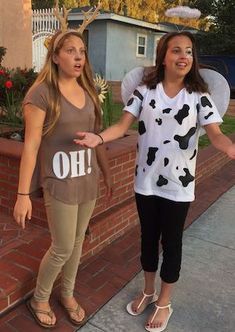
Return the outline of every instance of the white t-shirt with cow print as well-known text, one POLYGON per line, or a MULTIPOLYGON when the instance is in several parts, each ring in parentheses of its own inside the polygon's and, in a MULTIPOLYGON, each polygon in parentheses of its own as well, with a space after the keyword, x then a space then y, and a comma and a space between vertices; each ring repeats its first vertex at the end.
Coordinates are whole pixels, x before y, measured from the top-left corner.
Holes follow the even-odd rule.
POLYGON ((135 192, 145 195, 155 195, 175 201, 180 201, 185 202, 194 200, 196 157, 197 157, 199 133, 200 127, 213 123, 221 123, 222 121, 217 109, 209 94, 205 93, 198 93, 194 92, 190 93, 184 88, 173 98, 168 97, 165 93, 161 82, 155 89, 149 89, 144 85, 137 87, 130 98, 124 110, 134 115, 139 121, 139 129, 136 165, 135 192))

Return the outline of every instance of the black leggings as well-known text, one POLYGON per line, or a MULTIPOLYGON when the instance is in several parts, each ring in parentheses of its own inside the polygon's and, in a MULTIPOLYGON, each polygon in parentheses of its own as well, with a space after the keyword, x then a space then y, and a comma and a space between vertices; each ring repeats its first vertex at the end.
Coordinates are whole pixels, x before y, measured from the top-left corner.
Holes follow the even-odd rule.
POLYGON ((153 195, 147 196, 136 193, 136 201, 141 227, 141 264, 144 271, 149 272, 156 272, 158 268, 159 254, 159 241, 161 237, 163 253, 163 261, 161 266, 160 275, 162 280, 168 283, 173 283, 178 280, 181 266, 182 252, 182 239, 184 224, 190 204, 190 202, 177 202, 153 195))

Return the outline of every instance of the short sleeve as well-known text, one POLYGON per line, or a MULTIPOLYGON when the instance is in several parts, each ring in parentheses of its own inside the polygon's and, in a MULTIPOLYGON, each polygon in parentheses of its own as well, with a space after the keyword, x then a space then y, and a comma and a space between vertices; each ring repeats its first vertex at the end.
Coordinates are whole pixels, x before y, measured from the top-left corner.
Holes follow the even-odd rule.
POLYGON ((43 83, 36 86, 29 90, 29 91, 26 95, 23 101, 23 106, 28 105, 26 104, 31 104, 37 107, 46 112, 48 112, 49 106, 49 92, 47 87, 45 83, 43 83))
POLYGON ((124 108, 123 111, 125 111, 129 112, 137 118, 138 118, 142 108, 142 104, 147 91, 147 89, 146 85, 140 85, 136 87, 136 88, 130 97, 130 98, 124 108))
POLYGON ((199 124, 200 122, 200 126, 204 126, 213 123, 222 123, 223 121, 221 117, 215 104, 212 99, 208 93, 202 93, 204 94, 199 94, 198 105, 197 105, 199 124))

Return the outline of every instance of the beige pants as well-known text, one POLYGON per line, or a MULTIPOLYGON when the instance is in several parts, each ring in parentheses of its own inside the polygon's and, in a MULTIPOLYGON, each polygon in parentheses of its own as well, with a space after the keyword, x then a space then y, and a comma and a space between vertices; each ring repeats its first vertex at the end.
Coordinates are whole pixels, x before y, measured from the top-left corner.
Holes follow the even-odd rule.
POLYGON ((61 271, 61 295, 65 297, 73 296, 73 292, 74 288, 77 271, 80 260, 85 233, 94 208, 96 200, 91 201, 77 205, 69 205, 59 201, 50 196, 48 192, 44 192, 44 198, 50 232, 51 233, 52 243, 50 247, 44 256, 41 262, 34 296, 36 301, 40 302, 44 302, 48 301, 55 281, 61 271))

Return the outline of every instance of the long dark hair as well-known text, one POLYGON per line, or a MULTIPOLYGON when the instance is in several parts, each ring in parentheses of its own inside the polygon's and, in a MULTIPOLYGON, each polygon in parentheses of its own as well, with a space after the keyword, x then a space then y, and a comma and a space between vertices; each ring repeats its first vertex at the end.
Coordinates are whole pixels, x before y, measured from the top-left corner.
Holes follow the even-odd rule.
POLYGON ((208 92, 208 86, 200 75, 199 70, 199 66, 196 49, 195 40, 193 36, 190 32, 186 31, 182 31, 180 32, 176 32, 168 33, 161 37, 157 46, 156 55, 156 59, 155 66, 146 68, 145 73, 143 79, 143 83, 147 85, 148 88, 154 89, 158 83, 163 81, 165 73, 165 68, 163 64, 166 54, 168 48, 168 44, 170 40, 177 36, 183 36, 187 37, 191 40, 192 44, 193 61, 191 69, 184 79, 185 88, 190 92, 194 91, 197 92, 208 92))

